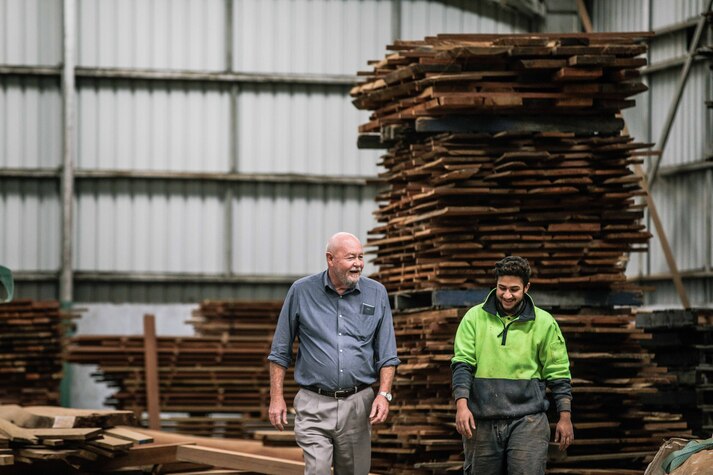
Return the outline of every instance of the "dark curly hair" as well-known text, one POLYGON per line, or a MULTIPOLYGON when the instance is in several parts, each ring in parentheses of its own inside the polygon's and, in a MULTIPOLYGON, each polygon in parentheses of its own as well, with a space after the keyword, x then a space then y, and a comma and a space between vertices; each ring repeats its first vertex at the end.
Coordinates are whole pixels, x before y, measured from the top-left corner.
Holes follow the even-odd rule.
POLYGON ((531 273, 531 269, 527 260, 519 256, 508 256, 497 262, 495 266, 494 272, 497 278, 504 276, 514 276, 519 277, 523 280, 523 285, 528 285, 531 273))

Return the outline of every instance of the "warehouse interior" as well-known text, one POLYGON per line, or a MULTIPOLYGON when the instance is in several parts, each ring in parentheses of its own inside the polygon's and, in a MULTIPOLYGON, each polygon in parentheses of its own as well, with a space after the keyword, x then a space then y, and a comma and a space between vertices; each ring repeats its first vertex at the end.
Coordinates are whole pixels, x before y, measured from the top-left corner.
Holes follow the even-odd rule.
MULTIPOLYGON (((12 301, 0 305, 4 329, 1 370, 12 380, 0 393, 0 470, 107 471, 173 463, 270 473, 302 473, 301 455, 291 432, 276 434, 265 417, 270 387, 266 357, 282 302, 293 281, 325 269, 324 245, 338 231, 352 232, 366 245, 365 271, 389 290, 400 359, 389 420, 372 434, 372 473, 454 473, 462 468, 462 445, 453 423, 449 365, 457 322, 493 288, 492 267, 499 258, 513 254, 527 255, 533 268, 532 298, 555 316, 568 343, 573 377, 573 419, 577 442, 564 455, 552 451, 547 473, 644 473, 663 445, 713 435, 713 14, 707 0, 0 0, 0 265, 12 270, 12 301), (4 421, 37 432, 65 417, 83 421, 82 443, 26 433, 2 438, 4 421), (211 438, 214 449, 261 454, 238 465, 220 465, 216 454, 190 451, 197 437, 211 438), (174 447, 163 459, 119 462, 149 441, 174 447), (157 379, 149 381, 150 345, 157 379), (149 428, 127 436, 126 424, 149 428), (529 83, 515 93, 508 81, 529 83), (24 427, 19 419, 50 424, 24 427)), ((289 371, 285 384, 288 400, 298 389, 289 371)))

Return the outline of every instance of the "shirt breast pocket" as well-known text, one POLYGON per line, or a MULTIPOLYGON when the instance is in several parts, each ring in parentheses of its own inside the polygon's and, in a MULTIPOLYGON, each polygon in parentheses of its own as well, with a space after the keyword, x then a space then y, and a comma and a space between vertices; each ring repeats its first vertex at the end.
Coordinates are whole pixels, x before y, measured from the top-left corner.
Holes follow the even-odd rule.
POLYGON ((358 339, 364 341, 372 339, 375 333, 378 323, 378 317, 374 311, 374 307, 371 307, 371 314, 362 312, 355 314, 349 316, 348 321, 350 333, 358 339))

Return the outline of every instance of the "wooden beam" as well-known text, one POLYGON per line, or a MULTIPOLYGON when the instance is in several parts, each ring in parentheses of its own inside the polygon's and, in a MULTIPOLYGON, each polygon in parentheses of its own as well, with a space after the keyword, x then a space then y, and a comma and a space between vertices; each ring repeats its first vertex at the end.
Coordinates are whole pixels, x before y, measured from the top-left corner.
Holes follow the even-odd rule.
POLYGON ((149 428, 153 430, 160 430, 160 400, 158 376, 158 363, 155 319, 155 315, 144 315, 144 351, 145 371, 148 424, 149 428))
POLYGON ((244 453, 199 446, 179 446, 177 450, 177 457, 179 461, 183 461, 206 464, 216 467, 227 468, 251 471, 262 474, 275 475, 303 475, 305 467, 304 463, 276 458, 244 453))
POLYGON ((641 181, 642 187, 646 193, 645 195, 650 217, 653 222, 668 266, 671 273, 672 279, 680 300, 685 309, 690 309, 691 305, 679 271, 668 240, 651 193, 648 187, 648 183, 644 171, 640 165, 635 165, 634 170, 636 174, 642 178, 641 181))

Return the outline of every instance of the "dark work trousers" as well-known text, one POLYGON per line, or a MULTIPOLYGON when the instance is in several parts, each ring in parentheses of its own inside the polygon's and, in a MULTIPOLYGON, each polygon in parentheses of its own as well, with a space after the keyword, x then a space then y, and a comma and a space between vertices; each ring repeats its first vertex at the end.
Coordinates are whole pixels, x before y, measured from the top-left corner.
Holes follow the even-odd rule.
POLYGON ((464 475, 543 475, 545 471, 550 433, 550 429, 547 417, 545 413, 529 415, 515 419, 477 420, 474 436, 470 439, 463 438, 465 456, 464 475))

